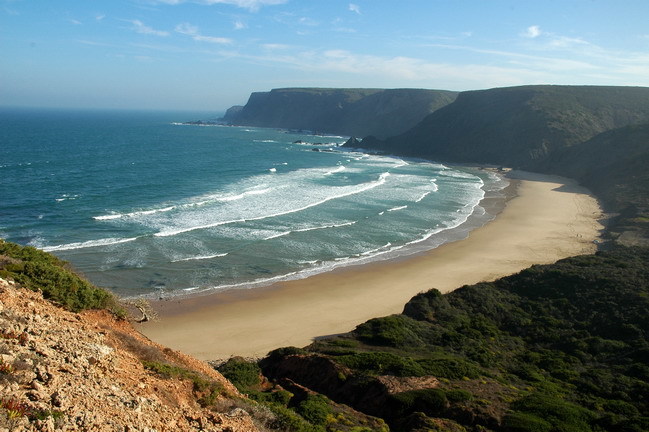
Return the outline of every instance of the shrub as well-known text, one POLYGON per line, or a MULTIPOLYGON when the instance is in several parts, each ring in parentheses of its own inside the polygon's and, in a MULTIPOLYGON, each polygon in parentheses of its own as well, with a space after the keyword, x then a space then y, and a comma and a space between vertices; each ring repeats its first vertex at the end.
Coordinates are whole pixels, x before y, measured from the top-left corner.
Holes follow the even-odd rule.
POLYGON ((377 375, 384 375, 388 374, 398 376, 422 376, 426 374, 424 370, 413 358, 400 356, 392 353, 382 352, 364 352, 350 355, 336 357, 336 361, 350 368, 370 374, 377 375))
POLYGON ((325 425, 327 418, 332 412, 328 399, 322 395, 316 394, 318 395, 310 395, 296 407, 296 411, 304 418, 311 423, 317 425, 325 425))
POLYGON ((239 357, 235 357, 230 359, 225 363, 218 367, 217 370, 226 378, 236 386, 239 391, 244 392, 258 387, 261 381, 260 378, 261 372, 260 368, 256 363, 247 361, 239 357))
POLYGON ((325 431, 324 427, 311 424, 298 414, 292 410, 277 404, 269 404, 268 406, 275 416, 273 423, 269 426, 274 429, 292 432, 323 432, 325 431))
POLYGON ((449 402, 456 402, 454 403, 468 401, 473 399, 473 395, 469 392, 465 390, 458 389, 445 390, 445 395, 449 402))
POLYGON ((386 317, 372 319, 358 326, 354 331, 354 333, 358 339, 366 343, 374 345, 398 347, 403 346, 413 347, 423 345, 423 341, 420 337, 419 333, 425 328, 425 325, 415 320, 404 315, 393 315, 386 317))
POLYGON ((468 361, 458 357, 452 358, 437 358, 416 360, 417 362, 423 369, 426 375, 433 375, 437 377, 453 379, 461 379, 465 377, 473 379, 477 378, 482 374, 482 370, 468 361))
POLYGON ((503 420, 503 432, 548 432, 552 430, 552 425, 548 422, 534 415, 528 413, 514 412, 507 415, 503 420))
POLYGON ((401 418, 411 413, 417 412, 421 412, 429 416, 437 416, 448 407, 448 401, 445 392, 441 389, 435 388, 431 389, 414 390, 395 394, 390 396, 389 404, 392 408, 394 414, 393 416, 397 418, 401 418))
POLYGON ((42 292, 44 297, 72 311, 76 312, 87 309, 108 309, 123 318, 126 314, 124 310, 118 306, 115 297, 107 291, 96 287, 89 282, 83 279, 69 269, 67 263, 52 255, 32 247, 25 247, 12 243, 0 239, 0 255, 9 256, 12 260, 2 263, 0 270, 0 276, 14 280, 26 288, 36 291, 42 292))

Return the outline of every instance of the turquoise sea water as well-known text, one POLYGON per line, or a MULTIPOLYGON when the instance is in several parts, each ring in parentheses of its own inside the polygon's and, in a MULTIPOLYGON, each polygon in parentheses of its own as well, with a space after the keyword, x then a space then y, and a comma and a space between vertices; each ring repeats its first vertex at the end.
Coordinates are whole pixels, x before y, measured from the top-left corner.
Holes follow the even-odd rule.
POLYGON ((21 110, 2 109, 0 121, 0 238, 42 248, 68 260, 91 281, 126 296, 145 295, 165 296, 236 287, 247 288, 277 280, 301 277, 338 267, 419 252, 465 235, 467 231, 491 218, 478 203, 486 194, 496 194, 507 184, 494 175, 477 169, 448 167, 438 163, 367 154, 338 147, 348 137, 320 136, 271 129, 221 126, 203 127, 177 124, 206 116, 198 113, 164 113, 21 110))

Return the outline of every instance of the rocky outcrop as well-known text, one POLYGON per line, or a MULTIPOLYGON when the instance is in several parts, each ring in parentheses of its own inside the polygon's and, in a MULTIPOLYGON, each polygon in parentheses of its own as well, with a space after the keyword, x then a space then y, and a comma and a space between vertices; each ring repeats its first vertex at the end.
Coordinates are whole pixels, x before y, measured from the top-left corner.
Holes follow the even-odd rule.
POLYGON ((228 110, 222 120, 228 124, 264 127, 269 127, 358 136, 374 135, 378 137, 387 137, 402 133, 413 127, 427 115, 452 102, 458 93, 449 91, 416 89, 329 89, 307 88, 286 88, 251 94, 247 103, 243 108, 233 107, 228 110))
POLYGON ((233 409, 233 399, 239 392, 217 372, 204 363, 152 343, 134 330, 128 322, 117 320, 105 311, 91 311, 78 314, 65 311, 44 300, 40 294, 18 287, 13 283, 0 278, 0 431, 14 430, 29 431, 231 431, 257 431, 252 419, 243 409, 233 409), (217 401, 207 410, 197 402, 195 385, 188 379, 166 379, 143 367, 143 360, 184 368, 221 389, 217 401), (222 406, 222 412, 213 409, 222 406))

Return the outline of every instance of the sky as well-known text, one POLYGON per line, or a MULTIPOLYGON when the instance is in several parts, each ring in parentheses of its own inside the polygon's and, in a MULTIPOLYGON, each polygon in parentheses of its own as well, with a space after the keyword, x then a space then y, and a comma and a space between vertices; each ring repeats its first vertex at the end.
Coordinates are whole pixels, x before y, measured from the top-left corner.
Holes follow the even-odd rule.
POLYGON ((233 105, 244 105, 251 92, 290 87, 393 88, 422 88, 460 91, 532 84, 613 85, 649 86, 649 0, 641 0, 289 0, 0 0, 0 106, 223 111, 233 105))

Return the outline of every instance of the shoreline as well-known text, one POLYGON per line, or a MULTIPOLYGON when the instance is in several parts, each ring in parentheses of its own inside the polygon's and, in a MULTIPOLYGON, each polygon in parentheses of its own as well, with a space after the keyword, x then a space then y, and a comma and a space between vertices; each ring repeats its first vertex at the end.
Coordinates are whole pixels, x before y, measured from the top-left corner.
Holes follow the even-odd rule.
POLYGON ((352 331, 355 326, 372 318, 400 312, 407 301, 419 292, 434 288, 448 292, 463 285, 496 279, 516 272, 535 264, 546 264, 568 256, 594 252, 602 225, 598 221, 602 215, 599 205, 591 194, 571 179, 517 171, 512 171, 506 177, 517 186, 513 197, 504 198, 504 207, 492 221, 470 231, 467 238, 445 244, 429 251, 391 260, 346 267, 300 279, 278 282, 264 287, 223 291, 205 295, 152 302, 161 320, 138 325, 140 331, 154 341, 204 360, 226 359, 232 356, 261 357, 271 350, 283 346, 306 346, 318 337, 352 331))

